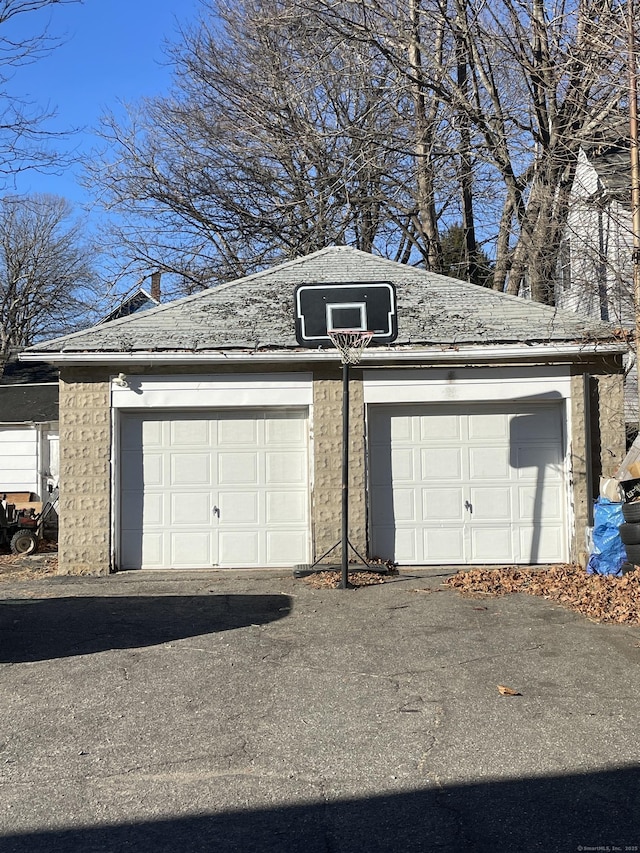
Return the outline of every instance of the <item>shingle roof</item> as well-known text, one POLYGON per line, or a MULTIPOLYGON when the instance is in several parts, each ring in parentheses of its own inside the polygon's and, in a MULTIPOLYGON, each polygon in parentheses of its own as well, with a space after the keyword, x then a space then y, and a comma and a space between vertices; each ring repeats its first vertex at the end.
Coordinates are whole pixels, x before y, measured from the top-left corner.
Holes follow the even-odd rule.
POLYGON ((57 382, 53 384, 33 385, 12 385, 0 386, 0 423, 44 423, 58 420, 59 414, 58 401, 59 391, 57 382))
POLYGON ((397 291, 399 333, 395 346, 417 345, 449 347, 500 343, 569 342, 593 342, 613 339, 613 331, 608 325, 568 311, 562 311, 461 281, 399 264, 347 247, 330 247, 293 261, 123 319, 40 344, 30 350, 35 353, 200 352, 226 350, 298 349, 294 326, 294 290, 298 284, 381 281, 393 281, 397 291))
POLYGON ((59 370, 47 362, 19 362, 18 357, 20 350, 13 350, 9 356, 4 366, 0 366, 0 386, 7 385, 17 385, 51 383, 58 386, 59 370))

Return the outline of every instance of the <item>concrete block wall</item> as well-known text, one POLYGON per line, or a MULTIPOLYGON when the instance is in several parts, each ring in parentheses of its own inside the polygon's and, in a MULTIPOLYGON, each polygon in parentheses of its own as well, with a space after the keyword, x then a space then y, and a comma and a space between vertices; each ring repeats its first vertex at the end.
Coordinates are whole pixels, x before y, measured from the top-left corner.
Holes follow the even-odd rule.
POLYGON ((601 476, 608 477, 613 475, 625 454, 624 383, 623 373, 601 373, 602 367, 594 363, 587 374, 580 373, 572 376, 571 403, 571 457, 572 501, 574 516, 574 533, 571 545, 570 561, 585 565, 588 559, 586 530, 592 523, 593 503, 599 492, 599 480, 601 476))
POLYGON ((59 563, 61 571, 71 574, 107 574, 110 570, 111 520, 111 479, 110 456, 111 440, 110 387, 107 375, 66 369, 61 372, 60 387, 60 491, 59 563))
MULTIPOLYGON (((312 495, 313 555, 314 560, 341 541, 342 519, 342 441, 343 393, 342 372, 340 368, 333 366, 325 370, 316 372, 314 377, 313 448, 314 463, 312 495)), ((364 400, 361 370, 350 369, 349 390, 350 403, 349 414, 349 539, 354 548, 364 557, 367 551, 366 534, 365 434, 364 400)), ((341 560, 341 549, 339 545, 326 560, 338 565, 341 560)))
POLYGON ((626 454, 624 402, 624 377, 622 373, 616 374, 597 374, 593 377, 597 385, 599 432, 600 441, 598 449, 600 457, 600 470, 603 477, 611 477, 615 472, 626 454))
MULTIPOLYGON (((60 387, 60 514, 59 553, 61 570, 70 573, 106 574, 110 571, 111 537, 111 424, 109 375, 106 371, 65 368, 62 372, 60 387)), ((572 376, 571 417, 572 426, 571 443, 574 526, 571 560, 584 561, 585 532, 601 474, 611 476, 624 455, 623 377, 621 372, 609 374, 610 367, 594 364, 585 365, 590 377, 586 386, 581 371, 572 376), (591 448, 585 428, 585 418, 591 414, 591 448)), ((336 545, 328 561, 339 564, 341 554, 342 488, 342 372, 336 364, 316 369, 314 377, 312 517, 313 559, 336 545)), ((367 557, 367 520, 365 412, 361 371, 352 367, 350 385, 349 473, 349 539, 360 554, 367 557)))

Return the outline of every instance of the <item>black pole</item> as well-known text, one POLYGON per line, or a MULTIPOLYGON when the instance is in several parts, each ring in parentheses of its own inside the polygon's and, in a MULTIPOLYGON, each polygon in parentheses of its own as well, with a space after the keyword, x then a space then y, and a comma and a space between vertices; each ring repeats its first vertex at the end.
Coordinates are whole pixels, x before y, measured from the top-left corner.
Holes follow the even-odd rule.
POLYGON ((344 361, 342 370, 343 378, 343 397, 342 404, 343 408, 342 429, 342 555, 342 571, 340 588, 346 589, 349 585, 348 580, 348 550, 349 546, 348 533, 348 491, 349 463, 349 363, 344 361))

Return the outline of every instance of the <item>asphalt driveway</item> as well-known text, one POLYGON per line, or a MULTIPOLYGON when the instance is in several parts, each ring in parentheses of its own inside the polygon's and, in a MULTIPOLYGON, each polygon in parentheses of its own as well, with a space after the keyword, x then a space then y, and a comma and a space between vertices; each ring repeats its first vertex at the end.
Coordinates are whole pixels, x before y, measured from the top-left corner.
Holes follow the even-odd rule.
POLYGON ((132 573, 103 578, 56 578, 0 585, 0 853, 117 853, 121 851, 337 853, 412 853, 416 851, 640 851, 640 628, 596 624, 557 605, 525 595, 478 600, 441 588, 445 570, 404 571, 383 585, 350 590, 314 589, 287 572, 167 574, 132 573), (507 685, 522 695, 501 696, 497 685, 507 685))

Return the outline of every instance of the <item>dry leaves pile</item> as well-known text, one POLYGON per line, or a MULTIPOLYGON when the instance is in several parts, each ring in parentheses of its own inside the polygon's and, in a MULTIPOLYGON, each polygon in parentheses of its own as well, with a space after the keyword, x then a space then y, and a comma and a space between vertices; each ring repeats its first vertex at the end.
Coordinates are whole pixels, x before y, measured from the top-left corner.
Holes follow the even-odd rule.
MULTIPOLYGON (((327 588, 335 589, 340 586, 342 578, 342 571, 321 571, 303 578, 306 583, 316 589, 327 588)), ((363 571, 349 571, 348 578, 350 586, 355 587, 360 587, 385 583, 386 575, 373 572, 363 571)))
POLYGON ((453 588, 464 594, 476 597, 503 595, 516 592, 522 592, 539 596, 581 613, 593 621, 632 624, 640 624, 640 571, 637 567, 620 578, 608 575, 589 575, 581 567, 573 565, 557 565, 543 570, 511 567, 491 569, 476 569, 460 572, 444 581, 445 585, 453 588))
POLYGON ((36 579, 45 576, 57 574, 58 564, 57 543, 42 541, 37 553, 29 556, 0 553, 0 581, 16 581, 36 579))

